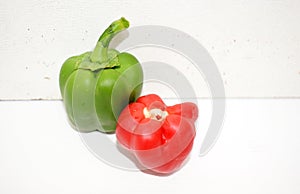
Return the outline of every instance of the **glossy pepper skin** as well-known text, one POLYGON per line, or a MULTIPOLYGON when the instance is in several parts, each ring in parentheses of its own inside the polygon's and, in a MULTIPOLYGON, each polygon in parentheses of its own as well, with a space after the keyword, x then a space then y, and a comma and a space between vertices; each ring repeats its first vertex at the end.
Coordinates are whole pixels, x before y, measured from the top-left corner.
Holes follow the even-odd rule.
POLYGON ((139 97, 136 102, 129 104, 122 112, 118 120, 116 132, 116 136, 119 143, 121 145, 135 156, 139 164, 145 168, 159 174, 170 174, 176 171, 180 168, 190 152, 192 148, 194 139, 196 132, 194 123, 198 117, 198 109, 195 104, 188 102, 171 106, 166 106, 160 97, 154 94, 139 97))
POLYGON ((59 81, 60 89, 64 104, 70 121, 74 128, 81 132, 91 132, 97 130, 103 132, 110 133, 115 131, 117 119, 123 108, 131 102, 135 101, 140 94, 142 88, 143 72, 141 66, 136 58, 132 55, 128 53, 120 53, 113 49, 108 48, 111 39, 119 32, 129 27, 129 23, 124 17, 113 22, 104 32, 100 37, 95 48, 92 52, 87 52, 80 55, 71 57, 64 62, 60 71, 59 81))

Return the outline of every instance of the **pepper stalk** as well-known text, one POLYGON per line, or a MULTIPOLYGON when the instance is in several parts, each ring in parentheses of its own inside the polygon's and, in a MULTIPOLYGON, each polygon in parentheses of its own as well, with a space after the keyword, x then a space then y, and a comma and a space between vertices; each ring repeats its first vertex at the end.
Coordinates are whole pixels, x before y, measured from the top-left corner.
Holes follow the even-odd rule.
POLYGON ((93 51, 90 56, 90 60, 93 62, 102 63, 107 62, 109 59, 110 61, 110 56, 108 54, 108 47, 110 42, 115 35, 129 27, 129 21, 128 21, 123 17, 120 18, 120 19, 113 22, 103 33, 98 40, 98 41, 94 50, 93 51))

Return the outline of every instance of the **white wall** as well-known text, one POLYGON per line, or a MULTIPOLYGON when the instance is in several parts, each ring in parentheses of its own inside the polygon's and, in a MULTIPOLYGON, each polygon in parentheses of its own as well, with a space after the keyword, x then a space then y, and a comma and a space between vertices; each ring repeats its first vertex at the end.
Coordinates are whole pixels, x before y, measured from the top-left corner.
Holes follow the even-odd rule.
MULTIPOLYGON (((92 49, 100 33, 114 20, 123 16, 130 20, 132 27, 147 24, 168 26, 184 31, 197 39, 209 52, 217 64, 223 79, 227 97, 300 97, 300 27, 299 23, 300 13, 300 1, 294 0, 213 0, 209 1, 199 0, 181 0, 171 1, 161 0, 101 1, 97 0, 83 1, 51 0, 1 0, 0 5, 0 99, 4 100, 15 99, 60 99, 58 84, 58 75, 61 64, 68 57, 92 49)), ((199 87, 199 97, 205 97, 209 96, 205 87, 199 87)), ((142 53, 138 50, 135 54, 142 53)))

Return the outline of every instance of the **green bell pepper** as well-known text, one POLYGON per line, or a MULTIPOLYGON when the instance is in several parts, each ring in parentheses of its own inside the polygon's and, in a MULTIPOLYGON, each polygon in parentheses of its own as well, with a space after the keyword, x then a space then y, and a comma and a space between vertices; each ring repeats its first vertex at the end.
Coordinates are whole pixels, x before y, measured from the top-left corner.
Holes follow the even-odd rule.
POLYGON ((111 40, 117 33, 129 27, 129 23, 124 17, 112 23, 104 32, 100 37, 95 48, 92 52, 87 52, 80 55, 71 57, 64 62, 60 71, 59 80, 60 90, 69 120, 74 128, 81 132, 91 132, 97 130, 103 132, 110 133, 115 131, 118 117, 123 108, 138 98, 142 89, 143 72, 141 66, 137 59, 132 55, 125 52, 121 53, 108 47, 111 40))

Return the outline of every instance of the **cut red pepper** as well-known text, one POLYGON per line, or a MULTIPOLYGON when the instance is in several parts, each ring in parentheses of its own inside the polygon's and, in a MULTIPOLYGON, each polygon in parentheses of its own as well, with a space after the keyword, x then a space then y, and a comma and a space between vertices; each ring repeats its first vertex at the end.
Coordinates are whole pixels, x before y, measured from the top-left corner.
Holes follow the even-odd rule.
POLYGON ((124 109, 119 117, 116 132, 116 136, 119 143, 131 152, 132 152, 142 166, 157 173, 169 174, 175 172, 180 168, 190 152, 192 148, 194 138, 196 134, 194 122, 198 117, 198 107, 193 103, 187 102, 167 107, 160 97, 154 94, 151 94, 138 98, 136 102, 130 104, 124 109))

